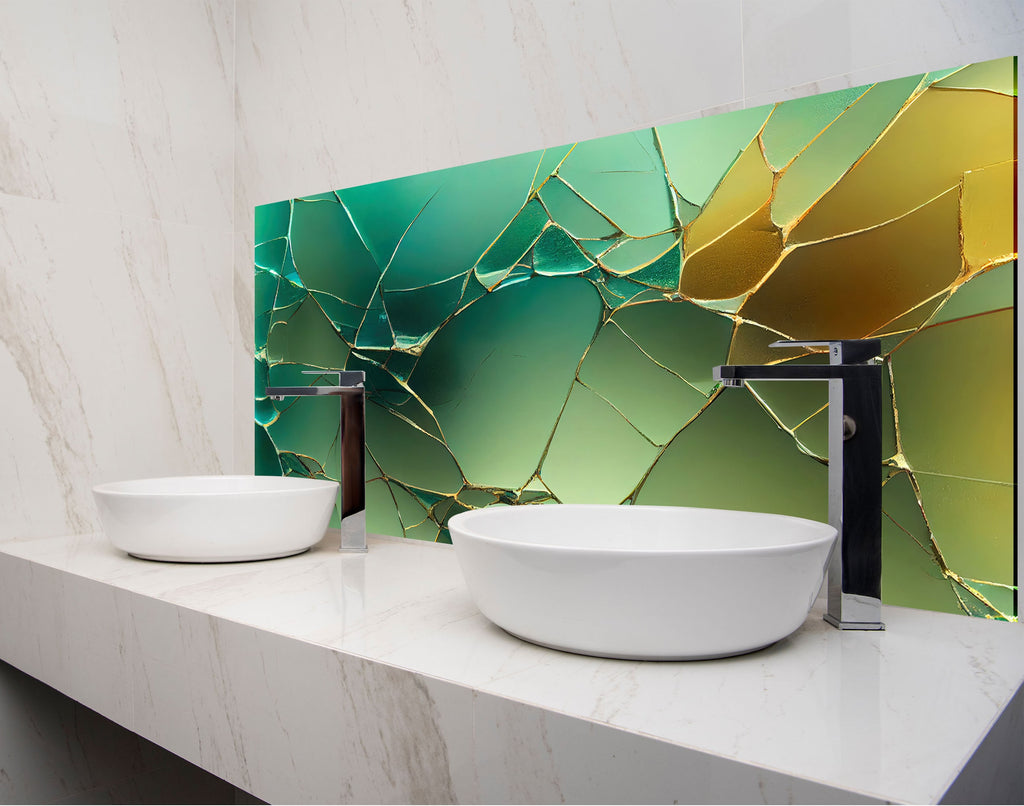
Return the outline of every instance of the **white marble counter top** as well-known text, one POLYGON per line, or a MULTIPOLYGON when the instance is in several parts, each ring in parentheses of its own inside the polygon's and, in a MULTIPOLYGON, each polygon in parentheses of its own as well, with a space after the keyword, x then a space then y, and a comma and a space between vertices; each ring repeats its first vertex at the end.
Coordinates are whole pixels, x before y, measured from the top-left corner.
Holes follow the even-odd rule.
POLYGON ((100 534, 0 544, 0 657, 79 701, 266 800, 294 802, 722 802, 937 801, 944 797, 991 800, 1000 790, 1020 786, 1024 759, 1024 630, 1022 626, 893 607, 885 608, 886 632, 839 632, 813 614, 795 635, 759 653, 717 661, 657 663, 594 659, 537 647, 511 637, 485 620, 471 602, 451 547, 372 537, 368 555, 339 555, 330 537, 308 554, 274 561, 217 565, 165 564, 136 560, 114 549, 100 534))

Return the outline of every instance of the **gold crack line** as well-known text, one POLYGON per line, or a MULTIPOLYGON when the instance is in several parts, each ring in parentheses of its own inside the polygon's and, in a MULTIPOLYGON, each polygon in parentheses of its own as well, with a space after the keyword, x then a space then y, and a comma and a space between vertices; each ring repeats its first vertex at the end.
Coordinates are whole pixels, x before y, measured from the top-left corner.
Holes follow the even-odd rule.
POLYGON ((948 478, 1009 487, 1017 486, 1015 482, 971 477, 934 471, 923 470, 919 468, 913 468, 914 472, 918 474, 942 478, 948 478))
MULTIPOLYGON (((934 554, 930 551, 928 547, 922 544, 920 540, 901 524, 883 508, 882 511, 886 518, 896 527, 910 538, 927 556, 930 561, 935 562, 934 554)), ((943 573, 943 578, 945 581, 945 576, 943 573)))
POLYGON ((747 390, 775 423, 778 428, 788 434, 796 444, 800 452, 822 464, 827 466, 829 462, 828 458, 820 456, 809 449, 795 433, 795 429, 790 429, 773 410, 757 391, 748 384, 744 384, 747 390))
MULTIPOLYGON (((520 207, 477 259, 469 271, 475 271, 479 266, 480 262, 491 250, 509 229, 518 217, 530 203, 537 192, 532 190, 525 203, 520 207)), ((548 217, 548 221, 541 229, 541 234, 553 222, 553 218, 541 199, 537 195, 536 199, 544 210, 548 217)), ((540 232, 524 253, 525 255, 540 236, 540 232)))
POLYGON ((831 121, 827 124, 783 166, 778 171, 779 174, 784 173, 793 163, 798 158, 817 140, 842 117, 848 113, 850 109, 864 98, 864 96, 880 82, 875 82, 869 86, 849 104, 831 121))
POLYGON ((940 303, 940 305, 925 318, 922 322, 915 326, 906 328, 889 334, 879 333, 885 328, 900 319, 923 307, 937 298, 945 295, 948 297, 952 293, 950 286, 933 294, 905 311, 897 314, 881 325, 873 330, 869 336, 895 335, 901 333, 909 331, 916 332, 924 328, 927 324, 938 312, 943 307, 944 303, 940 303))
POLYGON ((382 275, 384 270, 379 264, 376 257, 370 248, 369 244, 362 231, 348 207, 342 200, 338 191, 334 191, 339 203, 344 211, 346 216, 356 233, 360 241, 367 253, 372 259, 379 273, 382 275))
POLYGON ((281 451, 278 456, 292 456, 297 458, 304 467, 308 464, 320 470, 318 471, 314 469, 312 472, 318 472, 327 478, 327 473, 324 464, 314 457, 306 454, 295 451, 281 451))
POLYGON ((612 408, 626 423, 634 431, 653 447, 658 448, 664 447, 663 445, 655 442, 630 421, 628 417, 609 399, 592 387, 585 381, 577 378, 577 382, 583 387, 587 389, 612 408))
POLYGON ((931 85, 927 88, 939 93, 956 92, 976 92, 992 94, 1003 98, 1014 99, 1018 97, 1017 95, 1003 92, 991 88, 983 87, 942 87, 931 85))
POLYGON ((956 186, 952 186, 917 206, 891 219, 856 230, 837 234, 826 238, 792 244, 788 243, 788 234, 783 228, 783 236, 784 246, 777 259, 764 275, 759 282, 746 292, 748 296, 746 301, 740 306, 739 311, 746 305, 749 300, 775 273, 785 258, 792 252, 809 246, 837 241, 865 233, 898 221, 918 211, 955 189, 956 186))
POLYGON ((454 498, 455 494, 446 493, 412 485, 407 484, 400 479, 389 475, 382 470, 382 480, 389 484, 394 484, 406 492, 415 499, 417 504, 426 509, 430 508, 425 506, 412 490, 419 490, 430 495, 442 498, 454 498))
POLYGON ((951 569, 946 562, 938 546, 926 512, 922 500, 919 486, 916 479, 916 471, 910 468, 903 469, 911 484, 920 511, 927 530, 934 558, 938 565, 945 579, 950 582, 952 588, 964 612, 970 616, 970 610, 957 589, 957 585, 962 587, 994 612, 1004 618, 1009 618, 995 607, 980 593, 972 589, 964 582, 962 577, 951 569))
MULTIPOLYGON (((370 297, 370 303, 376 295, 380 294, 381 305, 385 312, 392 343, 396 342, 394 330, 391 325, 390 317, 384 304, 382 282, 409 231, 440 191, 439 187, 429 197, 406 227, 394 248, 385 266, 381 268, 377 263, 380 272, 370 297)), ((359 333, 366 323, 366 319, 372 307, 368 304, 364 315, 359 325, 356 329, 356 341, 358 341, 359 333)), ((355 222, 346 207, 341 205, 355 228, 355 222)), ((360 232, 360 240, 366 245, 360 232)))
POLYGON ((762 160, 765 165, 773 175, 773 182, 772 197, 774 197, 774 191, 776 171, 775 167, 770 161, 767 156, 763 136, 769 122, 782 102, 776 102, 772 107, 753 139, 752 142, 756 140, 762 160))
MULTIPOLYGON (((854 162, 827 188, 813 201, 803 213, 783 228, 784 239, 788 240, 789 233, 814 209, 816 205, 854 170, 888 133, 895 124, 903 115, 924 93, 917 93, 915 89, 874 139, 854 162)), ((843 115, 865 96, 862 95, 844 111, 843 115)))
POLYGON ((807 423, 816 416, 824 411, 828 408, 828 404, 826 403, 817 410, 802 421, 793 428, 794 432, 795 431, 800 428, 807 423))
POLYGON ((653 126, 652 130, 655 147, 661 161, 668 187, 667 188, 669 194, 675 226, 681 233, 684 229, 679 212, 678 199, 682 196, 678 192, 671 178, 666 159, 663 146, 657 126, 653 126))
POLYGON ((633 489, 622 501, 634 501, 651 473, 675 439, 708 408, 721 392, 724 387, 720 386, 715 389, 711 395, 698 411, 693 414, 677 431, 675 435, 665 443, 633 489))
POLYGON ((277 269, 256 263, 255 254, 253 260, 256 271, 263 270, 275 275, 280 279, 284 279, 284 266, 288 251, 289 241, 287 235, 283 235, 269 240, 259 244, 254 244, 254 253, 256 248, 272 243, 278 240, 284 240, 286 247, 282 253, 280 265, 277 269))
POLYGON ((933 196, 917 205, 889 219, 854 230, 847 231, 816 240, 802 241, 792 244, 787 243, 785 248, 794 250, 805 247, 829 242, 863 234, 897 222, 921 210, 925 207, 937 201, 944 196, 952 192, 957 191, 960 183, 950 186, 940 191, 933 196))
MULTIPOLYGON (((671 251, 681 245, 682 238, 678 235, 673 243, 659 254, 642 264, 625 271, 615 270, 605 265, 602 261, 605 256, 616 249, 623 247, 630 242, 621 242, 612 246, 596 257, 598 264, 603 270, 616 277, 627 278, 658 261, 671 251)), ((635 241, 668 235, 676 235, 675 230, 666 230, 656 234, 634 239, 635 241)))
MULTIPOLYGON (((434 440, 442 444, 451 457, 463 480, 468 483, 460 464, 449 446, 443 429, 434 411, 406 381, 398 377, 389 369, 373 359, 356 353, 356 356, 362 360, 386 373, 407 393, 421 405, 433 422, 441 436, 439 438, 431 434, 420 426, 409 419, 404 415, 395 414, 405 419, 415 428, 434 440)), ((393 411, 390 407, 386 407, 374 400, 374 404, 387 411, 393 411)), ((418 362, 409 373, 410 378, 418 367, 418 362)))
MULTIPOLYGON (((548 175, 540 185, 533 188, 531 195, 541 201, 538 194, 543 187, 553 177, 562 181, 560 176, 556 176, 558 171, 568 158, 570 154, 574 151, 578 143, 573 143, 568 150, 555 167, 548 175)), ((541 166, 539 161, 537 169, 535 172, 534 182, 536 179, 537 172, 541 166)), ((551 149, 545 149, 544 154, 551 149)), ((541 160, 543 160, 543 154, 541 160)))
POLYGON ((927 320, 915 328, 903 339, 888 352, 890 356, 900 348, 908 341, 919 333, 926 329, 931 329, 995 313, 1015 310, 1013 305, 989 311, 985 311, 941 322, 932 323, 932 319, 940 312, 945 305, 943 302, 932 314, 927 320))
MULTIPOLYGON (((568 403, 575 383, 579 381, 579 375, 581 367, 599 335, 601 328, 610 316, 606 309, 602 309, 602 320, 595 329, 577 364, 572 381, 561 404, 558 414, 546 441, 539 460, 530 477, 541 478, 541 468, 546 460, 552 441, 568 403)), ((598 292, 601 297, 603 302, 603 296, 598 292)), ((529 483, 529 479, 524 486, 529 483)))
MULTIPOLYGON (((540 171, 541 166, 548 151, 553 149, 548 148, 544 148, 537 162, 531 182, 530 186, 530 190, 527 195, 527 203, 534 198, 536 198, 540 190, 552 176, 554 171, 548 173, 540 185, 536 184, 540 171)), ((574 149, 576 144, 574 143, 566 154, 560 159, 557 167, 560 166, 568 155, 574 149)))
POLYGON ((964 578, 967 580, 976 584, 978 584, 1002 588, 1008 590, 1018 590, 1018 586, 1013 585, 1006 583, 997 582, 971 578, 964 578))
POLYGON ((389 294, 412 292, 440 286, 458 279, 462 278, 469 272, 473 271, 473 267, 465 270, 445 278, 421 285, 412 287, 382 289, 382 295, 389 294))
MULTIPOLYGON (((544 206, 542 201, 538 200, 548 216, 548 221, 515 262, 502 275, 496 282, 489 286, 484 286, 489 293, 503 283, 520 263, 528 252, 533 249, 545 231, 554 223, 549 211, 544 206)), ((498 241, 497 237, 469 271, 479 273, 479 264, 483 257, 494 245, 498 241)), ((499 234, 498 239, 502 236, 499 234)))
MULTIPOLYGON (((630 278, 630 281, 642 287, 636 292, 622 303, 617 305, 612 312, 612 315, 625 308, 659 302, 678 302, 679 300, 668 299, 663 287, 655 286, 630 278), (638 299, 641 295, 650 293, 659 295, 657 299, 648 298, 642 299, 638 299)), ((701 307, 695 303, 695 307, 701 307)))
MULTIPOLYGON (((658 361, 652 356, 624 330, 614 318, 610 317, 607 323, 614 325, 623 336, 631 343, 652 363, 670 374, 686 384, 707 400, 709 394, 702 391, 684 377, 670 368, 658 361)), ((655 301, 634 303, 633 307, 655 301)), ((619 310, 624 306, 620 306, 619 310)))
POLYGON ((1001 618, 1008 621, 1015 622, 1017 619, 1008 615, 992 604, 987 597, 967 582, 965 578, 954 572, 950 571, 950 575, 955 583, 961 586, 977 599, 1001 618))
POLYGON ((616 231, 615 237, 620 237, 624 235, 631 237, 627 232, 581 193, 568 181, 560 174, 557 171, 552 174, 557 176, 558 180, 573 192, 576 196, 608 222, 616 231))

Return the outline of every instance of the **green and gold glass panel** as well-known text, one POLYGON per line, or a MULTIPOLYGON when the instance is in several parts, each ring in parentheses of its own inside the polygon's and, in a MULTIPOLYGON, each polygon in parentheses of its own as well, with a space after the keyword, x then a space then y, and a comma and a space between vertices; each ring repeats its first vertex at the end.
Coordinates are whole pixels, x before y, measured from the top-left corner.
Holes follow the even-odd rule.
POLYGON ((256 463, 259 474, 336 476, 338 410, 334 399, 268 400, 265 385, 307 385, 303 370, 364 370, 367 374, 367 527, 374 532, 447 543, 450 515, 481 506, 583 502, 704 506, 826 518, 827 394, 824 383, 757 384, 725 391, 710 378, 714 364, 821 361, 823 356, 768 348, 775 339, 822 340, 880 337, 884 346, 883 597, 889 603, 998 618, 1015 618, 1014 474, 1016 65, 1008 58, 266 205, 256 209, 256 463))

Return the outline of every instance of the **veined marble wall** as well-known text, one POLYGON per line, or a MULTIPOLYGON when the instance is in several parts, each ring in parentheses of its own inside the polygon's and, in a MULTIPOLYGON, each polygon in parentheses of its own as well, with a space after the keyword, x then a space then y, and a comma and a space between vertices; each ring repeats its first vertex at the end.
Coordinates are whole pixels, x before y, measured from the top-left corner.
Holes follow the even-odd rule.
POLYGON ((4 401, 4 426, 0 431, 0 541, 92 531, 97 523, 90 487, 106 479, 225 471, 232 465, 231 351, 237 329, 231 288, 234 4, 229 0, 141 3, 128 0, 11 0, 0 4, 0 380, 4 401))
MULTIPOLYGON (((100 481, 163 474, 221 472, 232 466, 232 347, 238 333, 231 294, 234 0, 177 0, 157 3, 132 0, 4 0, 0 5, 0 388, 4 402, 0 433, 0 541, 95 530, 97 520, 89 488, 100 481)), ((200 802, 231 801, 234 789, 190 766, 8 667, 0 673, 0 802, 200 802)))

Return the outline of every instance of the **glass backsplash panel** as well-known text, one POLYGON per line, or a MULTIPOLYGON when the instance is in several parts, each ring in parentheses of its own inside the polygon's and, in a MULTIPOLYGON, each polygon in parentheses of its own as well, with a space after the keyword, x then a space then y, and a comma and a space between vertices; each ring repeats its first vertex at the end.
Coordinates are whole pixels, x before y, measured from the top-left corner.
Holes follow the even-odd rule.
POLYGON ((467 509, 499 504, 590 503, 656 504, 758 510, 826 520, 827 386, 809 381, 725 390, 710 377, 715 364, 821 361, 823 356, 768 348, 775 339, 823 340, 880 337, 884 346, 883 599, 889 603, 998 618, 1015 618, 1015 152, 1016 64, 1008 58, 256 207, 256 472, 337 478, 337 399, 268 400, 265 385, 309 385, 303 370, 364 370, 367 375, 367 503, 369 531, 447 543, 447 518, 467 509))

